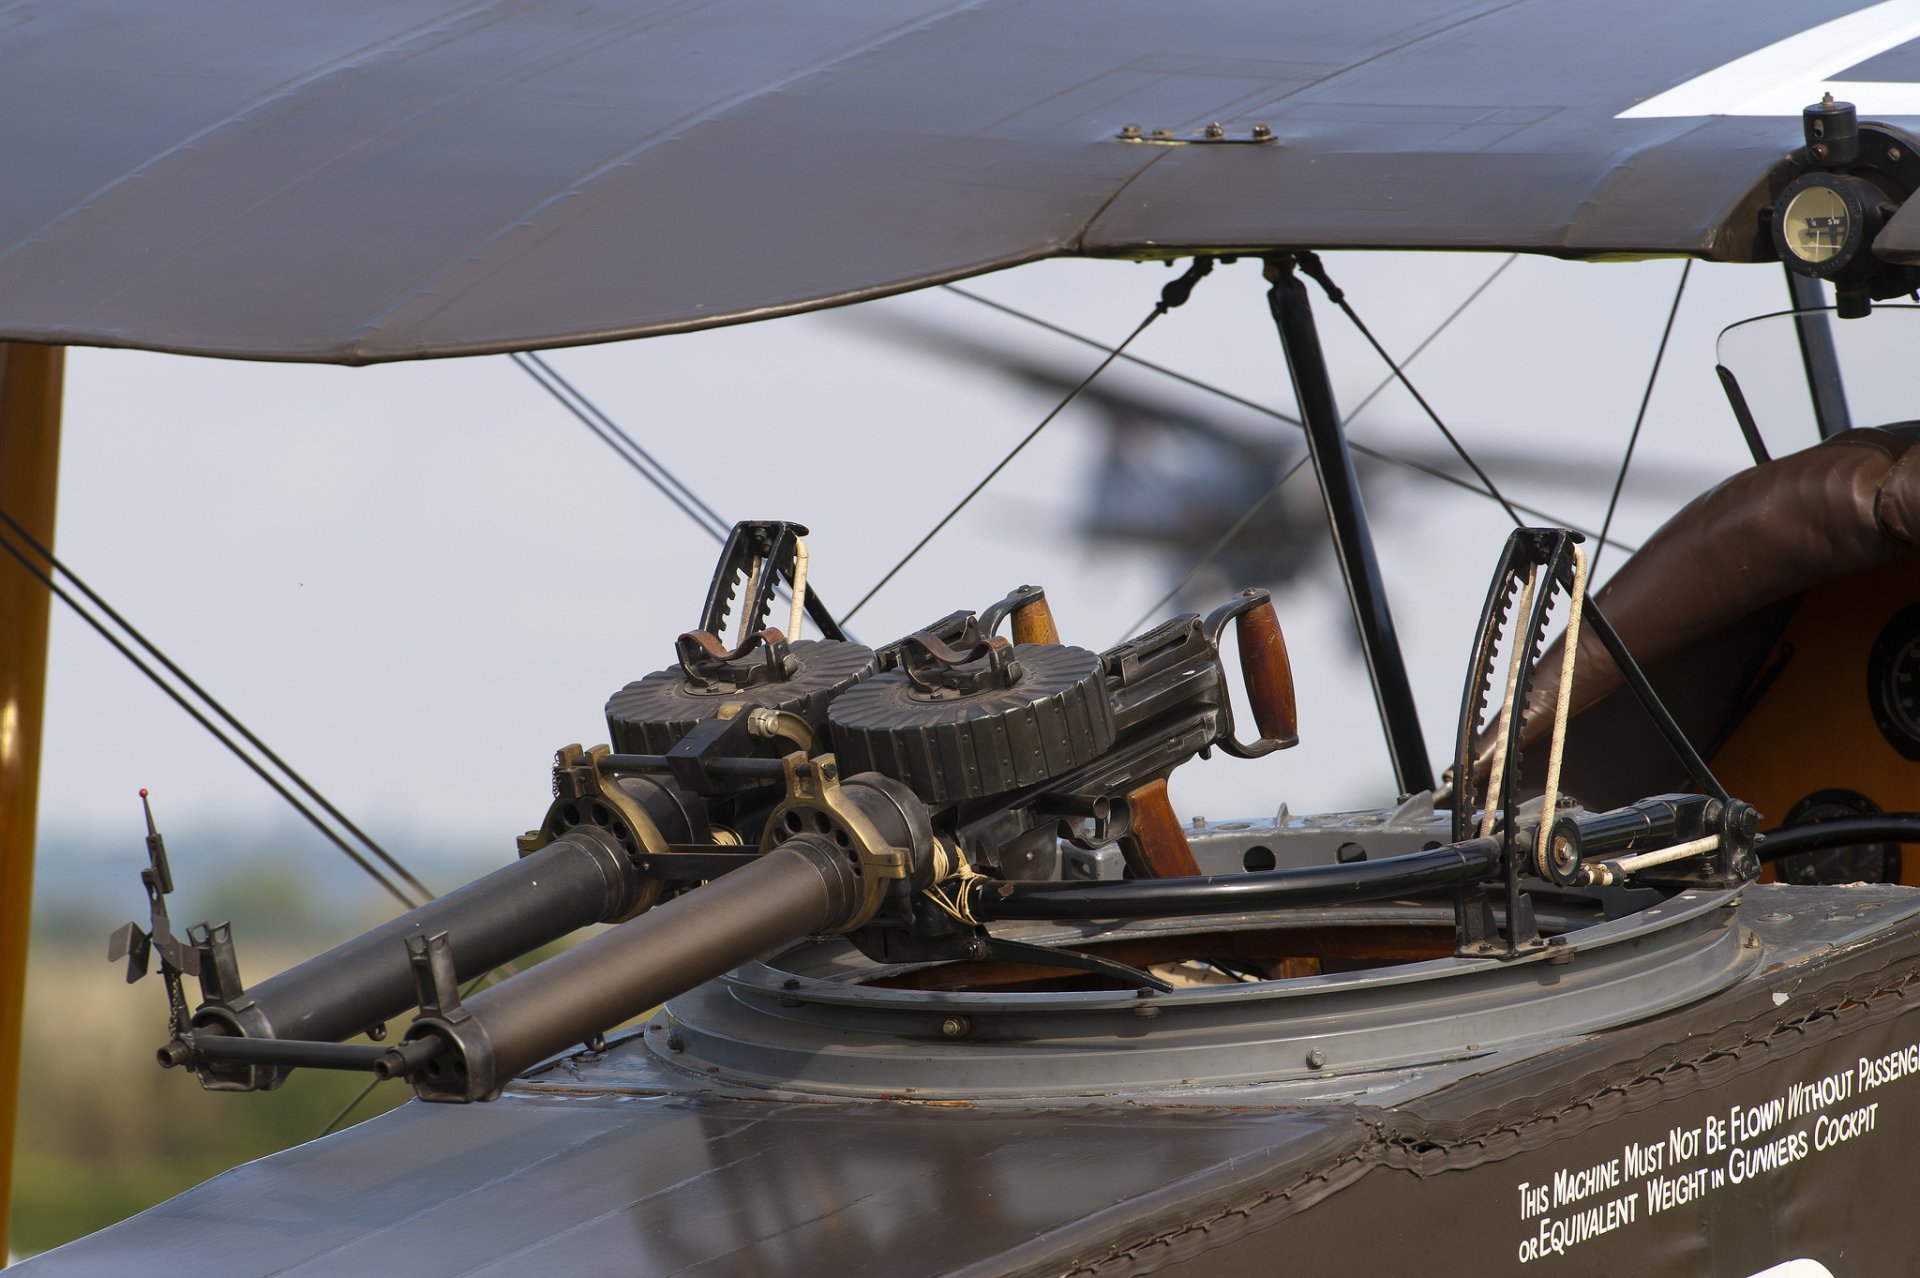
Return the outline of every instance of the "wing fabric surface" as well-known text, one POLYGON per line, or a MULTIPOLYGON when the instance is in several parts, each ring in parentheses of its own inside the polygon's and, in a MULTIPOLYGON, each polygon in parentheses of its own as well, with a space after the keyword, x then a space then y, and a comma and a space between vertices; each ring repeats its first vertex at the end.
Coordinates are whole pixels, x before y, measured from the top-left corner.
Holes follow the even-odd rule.
POLYGON ((380 0, 316 6, 245 0, 0 2, 0 173, 0 339, 119 345, 255 358, 359 363, 581 343, 703 327, 856 300, 1060 254, 1138 255, 1241 248, 1440 248, 1747 257, 1757 250, 1756 213, 1800 126, 1780 117, 1615 118, 1625 109, 1809 25, 1804 4, 1755 0, 1738 8, 1657 0, 1394 0, 1368 4, 1034 0, 599 0, 380 0), (1115 138, 1130 122, 1185 138, 1217 120, 1236 138, 1264 120, 1277 136, 1269 145, 1147 145, 1115 138))

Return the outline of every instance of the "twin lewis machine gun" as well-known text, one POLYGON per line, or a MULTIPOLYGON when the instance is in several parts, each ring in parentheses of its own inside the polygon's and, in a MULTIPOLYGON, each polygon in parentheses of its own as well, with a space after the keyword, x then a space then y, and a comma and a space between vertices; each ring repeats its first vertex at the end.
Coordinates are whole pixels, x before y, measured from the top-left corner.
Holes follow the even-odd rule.
MULTIPOLYGON (((1151 1000, 1176 988, 1167 967, 998 934, 1002 923, 1235 917, 1393 899, 1429 899, 1452 905, 1456 956, 1534 958, 1566 938, 1543 934, 1533 903, 1639 888, 1733 888, 1755 876, 1757 814, 1715 783, 1596 609, 1584 608, 1585 562, 1574 533, 1522 529, 1505 548, 1475 642, 1451 776, 1439 796, 1414 796, 1392 815, 1400 843, 1383 856, 1289 854, 1284 830, 1210 874, 1167 801, 1168 774, 1195 755, 1261 756, 1297 744, 1294 687, 1281 627, 1265 590, 1246 590, 1206 616, 1180 615, 1100 654, 1061 642, 1042 590, 1024 586, 980 612, 958 611, 877 651, 848 639, 806 584, 805 528, 779 521, 736 525, 713 578, 699 626, 677 639, 677 662, 614 693, 606 710, 612 746, 563 748, 554 761, 554 802, 512 864, 255 986, 243 983, 229 926, 196 925, 176 940, 165 909, 171 871, 149 815, 151 929, 125 926, 111 944, 137 980, 157 953, 172 1013, 160 1064, 191 1069, 213 1091, 274 1089, 296 1068, 352 1069, 407 1080, 426 1101, 490 1101, 524 1071, 733 969, 813 938, 842 937, 873 965, 969 963, 1054 972, 1151 1000), (1529 690, 1554 599, 1564 599, 1571 632, 1594 630, 1697 781, 1697 789, 1595 814, 1557 794, 1564 695, 1551 734, 1545 793, 1521 803, 1515 790, 1529 690), (592 923, 613 926, 583 943, 476 992, 477 979, 592 923), (1224 640, 1231 625, 1255 736, 1236 726, 1224 640), (768 625, 783 588, 793 600, 786 630, 768 625), (412 1009, 413 1022, 391 1043, 386 1023, 412 1009), (197 977, 202 1002, 189 1011, 184 977, 197 977), (808 614, 822 637, 797 638, 808 614)), ((1241 981, 1289 974, 1258 962, 1223 969, 1241 981)))

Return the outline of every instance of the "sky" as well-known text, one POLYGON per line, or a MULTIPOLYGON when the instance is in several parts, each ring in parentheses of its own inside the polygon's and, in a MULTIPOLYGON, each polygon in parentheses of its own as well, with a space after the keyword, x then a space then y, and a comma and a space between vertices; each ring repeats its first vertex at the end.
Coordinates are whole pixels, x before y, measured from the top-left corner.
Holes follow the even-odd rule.
MULTIPOLYGON (((70 354, 56 550, 92 585, 372 834, 450 863, 502 862, 546 807, 553 749, 604 740, 603 702, 624 683, 671 663, 673 636, 695 624, 717 547, 501 356, 341 370, 75 348, 70 354)), ((938 289, 838 312, 550 354, 552 363, 727 518, 781 517, 809 524, 813 583, 843 612, 1053 405, 1044 391, 874 335, 894 318, 938 325, 1084 374, 1100 355, 938 289)), ((1567 521, 1598 527, 1682 270, 1678 261, 1587 264, 1520 258, 1408 369, 1415 383, 1470 449, 1567 468, 1568 483, 1513 490, 1567 521)), ((137 788, 149 786, 178 867, 196 840, 247 828, 301 858, 337 855, 298 831, 282 803, 68 612, 55 605, 41 797, 42 844, 140 858, 137 788)), ((1101 440, 1092 413, 1071 407, 852 622, 863 641, 884 643, 959 607, 980 608, 1023 581, 1045 585, 1065 640, 1103 649, 1187 567, 1080 540, 1101 440)), ((1311 571, 1276 595, 1301 697, 1301 746, 1263 760, 1190 763, 1173 780, 1181 815, 1219 817, 1377 805, 1394 797, 1381 734, 1331 553, 1320 549, 1311 571)), ((1427 739, 1437 761, 1452 730, 1473 625, 1508 522, 1487 499, 1405 473, 1369 476, 1367 500, 1427 739)), ((1778 267, 1693 267, 1614 532, 1637 544, 1673 509, 1676 481, 1703 486, 1748 462, 1713 371, 1715 335, 1728 323, 1785 304, 1778 267)), ((1135 343, 1133 352, 1285 412, 1293 400, 1255 261, 1222 268, 1135 343)), ((1388 350, 1404 356, 1505 260, 1486 255, 1329 254, 1328 267, 1388 350)), ((971 287, 1109 344, 1134 328, 1170 277, 1159 265, 1065 260, 985 276, 971 287)), ((1387 371, 1340 315, 1315 297, 1340 402, 1359 403, 1387 371)), ((1349 426, 1356 441, 1433 448, 1435 430, 1397 387, 1378 396, 1349 426)), ((1117 365, 1106 377, 1219 414, 1235 430, 1285 433, 1292 428, 1117 365)))

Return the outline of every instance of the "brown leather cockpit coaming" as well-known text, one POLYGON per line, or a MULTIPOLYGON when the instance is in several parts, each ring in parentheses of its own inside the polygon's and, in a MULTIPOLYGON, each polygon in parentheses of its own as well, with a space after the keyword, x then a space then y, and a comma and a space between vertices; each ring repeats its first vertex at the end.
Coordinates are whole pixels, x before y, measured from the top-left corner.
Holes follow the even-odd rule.
MULTIPOLYGON (((1851 430, 1800 452, 1742 471, 1696 498, 1659 529, 1594 597, 1695 744, 1710 757, 1762 693, 1779 658, 1779 640, 1809 591, 1857 577, 1903 582, 1908 575, 1886 566, 1909 559, 1920 592, 1920 442, 1884 429, 1851 430)), ((1654 791, 1684 787, 1685 777, 1624 686, 1618 669, 1590 630, 1581 635, 1562 788, 1591 806, 1612 806, 1654 791)), ((1523 768, 1522 788, 1535 793, 1545 750, 1531 750, 1548 732, 1558 691, 1562 646, 1557 639, 1539 662, 1523 738, 1534 766, 1523 768)), ((1495 745, 1490 729, 1477 740, 1475 771, 1484 778, 1495 745)))

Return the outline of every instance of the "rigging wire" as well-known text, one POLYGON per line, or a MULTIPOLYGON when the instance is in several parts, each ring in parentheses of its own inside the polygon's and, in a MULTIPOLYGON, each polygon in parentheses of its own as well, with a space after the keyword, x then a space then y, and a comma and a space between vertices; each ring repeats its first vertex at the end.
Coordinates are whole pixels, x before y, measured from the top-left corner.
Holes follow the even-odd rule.
MULTIPOLYGON (((1215 559, 1253 519, 1307 463, 1310 458, 1303 456, 1294 462, 1278 481, 1247 510, 1168 591, 1151 605, 1121 636, 1135 633, 1215 559)), ((1448 329, 1517 259, 1518 254, 1511 254, 1490 274, 1421 341, 1400 365, 1395 365, 1375 341, 1374 347, 1394 371, 1365 396, 1348 416, 1349 423, 1397 378, 1405 383, 1404 365, 1412 362, 1448 329)), ((1358 324, 1358 319, 1348 307, 1348 314, 1358 324)), ((1462 453, 1463 458, 1471 466, 1473 462, 1462 453)), ((1414 392, 1424 407, 1426 402, 1414 392)))
MULTIPOLYGON (((1486 494, 1502 507, 1517 527, 1523 524, 1518 512, 1499 490, 1490 476, 1482 469, 1407 376, 1402 365, 1392 358, 1347 300, 1343 290, 1334 284, 1317 254, 1304 253, 1296 255, 1301 270, 1319 284, 1331 302, 1341 310, 1390 370, 1390 380, 1398 380, 1436 427, 1453 450, 1480 481, 1486 494)), ((1457 309, 1447 323, 1460 313, 1457 309)))
POLYGON ((1076 385, 977 483, 896 563, 846 613, 844 619, 849 620, 888 583, 1101 374, 1154 322, 1173 308, 1184 304, 1199 281, 1213 269, 1212 258, 1197 258, 1187 272, 1166 287, 1153 308, 1118 345, 1108 350, 1100 362, 1076 385))
MULTIPOLYGON (((1122 352, 1120 359, 1303 431, 1301 420, 1271 407, 1160 364, 1122 352)), ((1396 465, 1485 498, 1487 493, 1471 481, 1434 466, 1409 458, 1404 458, 1356 440, 1349 440, 1350 450, 1374 460, 1396 465)), ((959 296, 1084 345, 1105 350, 1104 343, 1019 309, 952 284, 939 286, 959 296)), ((1517 510, 1550 525, 1570 528, 1591 537, 1599 536, 1594 531, 1527 504, 1515 502, 1517 510)), ((1613 539, 1611 543, 1630 553, 1638 547, 1613 539)), ((1380 389, 1392 382, 1389 377, 1380 389)))
POLYGON ((1611 527, 1657 380, 1675 323, 1694 260, 1688 257, 1683 266, 1630 436, 1612 492, 1602 526, 1600 544, 1596 545, 1589 570, 1590 575, 1596 571, 1600 557, 1605 548, 1606 534, 1611 527))
MULTIPOLYGON (((1519 259, 1519 253, 1511 253, 1456 306, 1427 337, 1422 340, 1401 362, 1401 368, 1409 365, 1423 353, 1519 259)), ((1398 368, 1380 381, 1345 415, 1349 426, 1382 393, 1398 379, 1405 381, 1398 368)))
MULTIPOLYGON (((15 536, 70 583, 101 612, 247 742, 292 781, 297 788, 338 823, 411 888, 427 900, 436 895, 415 877, 402 863, 335 806, 299 772, 251 730, 95 590, 6 510, 0 507, 0 519, 15 536)), ((92 619, 69 600, 70 606, 92 625, 92 619)), ((52 580, 36 572, 51 590, 52 580)))
MULTIPOLYGON (((0 547, 66 605, 274 791, 322 835, 399 902, 411 910, 417 903, 323 820, 182 694, 57 582, 52 575, 33 562, 11 539, 0 535, 0 547)), ((402 868, 397 871, 411 883, 418 883, 402 868)), ((5 521, 12 527, 16 522, 9 516, 5 521)), ((79 581, 63 568, 71 580, 79 581)))
MULTIPOLYGON (((510 352, 511 358, 528 376, 637 473, 644 478, 710 537, 724 545, 733 526, 695 493, 666 466, 552 366, 535 352, 510 352)), ((835 622, 812 586, 806 586, 806 610, 830 637, 843 621, 835 622)), ((783 582, 776 587, 780 598, 790 598, 790 591, 783 582)))
POLYGON ((537 355, 530 352, 512 352, 509 357, 533 380, 629 466, 652 485, 709 536, 724 544, 730 526, 665 466, 537 355))
POLYGON ((1294 461, 1278 481, 1250 506, 1231 527, 1226 530, 1194 565, 1170 588, 1121 633, 1117 642, 1137 633, 1168 603, 1173 599, 1235 539, 1255 517, 1310 460, 1306 455, 1294 461))

